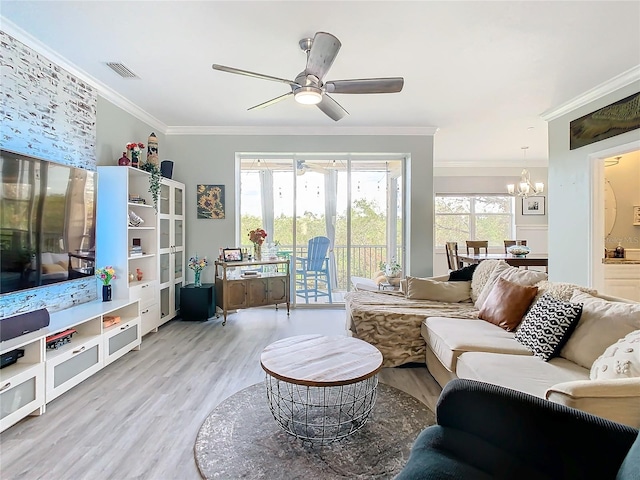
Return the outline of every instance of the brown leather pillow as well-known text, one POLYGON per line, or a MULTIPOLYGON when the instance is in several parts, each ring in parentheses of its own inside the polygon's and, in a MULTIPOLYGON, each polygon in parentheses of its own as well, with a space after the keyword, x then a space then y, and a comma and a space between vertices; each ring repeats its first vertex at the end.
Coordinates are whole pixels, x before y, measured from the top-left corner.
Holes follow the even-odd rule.
POLYGON ((499 326, 507 331, 511 331, 515 330, 522 320, 527 310, 533 301, 537 293, 538 288, 534 286, 522 286, 504 279, 500 277, 489 294, 479 313, 479 318, 499 326))

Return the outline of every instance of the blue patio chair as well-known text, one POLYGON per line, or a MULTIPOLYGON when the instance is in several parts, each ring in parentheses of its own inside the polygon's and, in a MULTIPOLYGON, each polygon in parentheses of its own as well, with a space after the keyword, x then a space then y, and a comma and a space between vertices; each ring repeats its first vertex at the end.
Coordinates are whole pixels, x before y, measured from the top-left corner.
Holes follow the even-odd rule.
POLYGON ((313 297, 317 303, 318 297, 328 296, 330 304, 332 302, 331 285, 329 269, 329 262, 328 253, 330 245, 330 240, 326 237, 319 236, 310 239, 308 243, 307 257, 296 257, 296 295, 305 298, 305 303, 309 303, 309 297, 313 297))

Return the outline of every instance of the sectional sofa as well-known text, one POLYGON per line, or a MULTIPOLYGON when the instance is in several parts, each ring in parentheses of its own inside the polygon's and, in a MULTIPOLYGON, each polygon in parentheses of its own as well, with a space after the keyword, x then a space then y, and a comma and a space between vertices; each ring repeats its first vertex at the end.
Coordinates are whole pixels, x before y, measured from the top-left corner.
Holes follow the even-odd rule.
POLYGON ((599 295, 593 290, 581 286, 547 281, 546 273, 514 268, 501 261, 484 261, 476 268, 470 281, 448 282, 448 276, 428 279, 406 278, 401 292, 359 290, 346 294, 347 326, 352 335, 373 344, 382 352, 385 366, 395 366, 415 362, 425 362, 431 374, 442 387, 453 378, 468 378, 511 388, 635 427, 640 427, 640 304, 599 295), (515 326, 500 325, 479 317, 491 317, 483 307, 492 302, 507 315, 522 308, 515 326), (526 306, 511 304, 510 295, 500 291, 507 284, 532 298, 526 306), (556 324, 565 321, 564 333, 553 332, 556 324), (570 309, 576 318, 572 321, 567 320, 570 309))

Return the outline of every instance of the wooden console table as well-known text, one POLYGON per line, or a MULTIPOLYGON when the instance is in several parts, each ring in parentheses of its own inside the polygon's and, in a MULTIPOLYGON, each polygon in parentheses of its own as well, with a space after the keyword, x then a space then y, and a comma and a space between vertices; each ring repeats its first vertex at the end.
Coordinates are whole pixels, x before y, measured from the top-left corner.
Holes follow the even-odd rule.
POLYGON ((277 310, 278 304, 286 303, 288 316, 290 309, 290 261, 286 257, 272 260, 229 262, 215 261, 215 290, 216 304, 222 309, 224 318, 222 325, 226 325, 227 311, 269 305, 275 305, 277 310), (249 275, 251 271, 256 272, 255 275, 249 275))

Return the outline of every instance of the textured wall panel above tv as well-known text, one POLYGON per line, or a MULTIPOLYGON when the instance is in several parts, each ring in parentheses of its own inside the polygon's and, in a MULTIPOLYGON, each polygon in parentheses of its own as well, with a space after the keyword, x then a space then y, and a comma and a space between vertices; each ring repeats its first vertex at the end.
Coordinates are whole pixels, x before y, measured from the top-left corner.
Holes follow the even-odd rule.
POLYGON ((0 114, 3 124, 0 145, 4 149, 91 170, 96 170, 95 146, 96 142, 96 116, 97 94, 93 87, 61 68, 4 32, 0 31, 0 57, 2 94, 0 98, 0 114))
MULTIPOLYGON (((63 164, 96 171, 96 136, 97 92, 90 86, 32 49, 0 30, 0 62, 2 93, 0 97, 0 116, 2 123, 2 134, 0 138, 0 147, 7 150, 63 164)), ((45 307, 52 312, 96 299, 96 278, 86 277, 76 280, 2 295, 0 299, 0 318, 45 307)))

